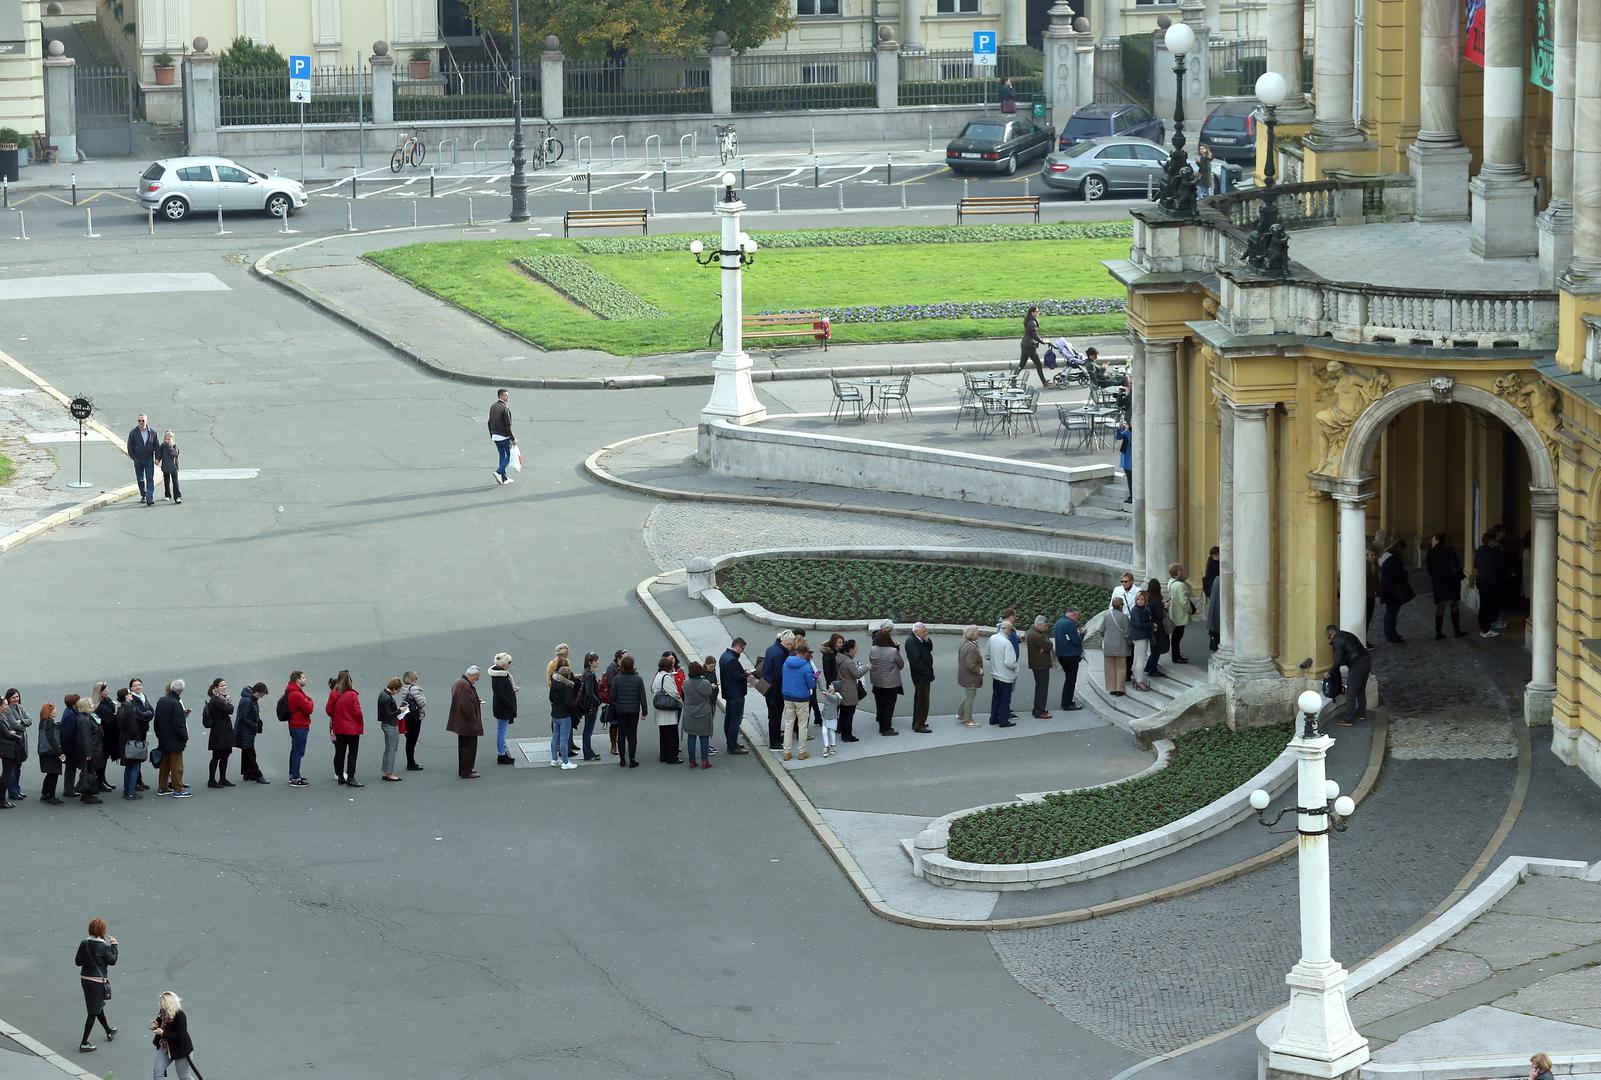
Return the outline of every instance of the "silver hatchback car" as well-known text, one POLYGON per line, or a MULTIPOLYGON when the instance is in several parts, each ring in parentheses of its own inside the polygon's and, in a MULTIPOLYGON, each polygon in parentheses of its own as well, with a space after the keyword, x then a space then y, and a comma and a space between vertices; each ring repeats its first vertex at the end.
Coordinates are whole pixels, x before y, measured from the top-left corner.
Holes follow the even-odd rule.
POLYGON ((196 156, 162 160, 152 164, 142 174, 137 193, 139 204, 171 221, 178 221, 192 213, 264 211, 275 217, 283 217, 306 206, 308 200, 304 186, 299 181, 282 177, 269 177, 225 158, 196 156))

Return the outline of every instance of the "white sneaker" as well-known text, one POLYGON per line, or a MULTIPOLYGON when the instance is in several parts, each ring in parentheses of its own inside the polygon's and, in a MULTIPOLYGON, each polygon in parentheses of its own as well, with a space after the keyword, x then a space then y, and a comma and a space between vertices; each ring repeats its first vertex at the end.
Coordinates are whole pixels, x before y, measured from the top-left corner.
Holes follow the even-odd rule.
POLYGON ((503 483, 509 485, 514 483, 514 479, 510 476, 504 477, 503 483))
POLYGON ((561 767, 561 763, 556 759, 552 759, 549 763, 549 767, 557 768, 561 767))
POLYGON ((1499 632, 1493 629, 1482 632, 1478 635, 1482 638, 1493 638, 1499 636, 1499 632))
POLYGON ((1506 629, 1507 624, 1505 620, 1497 619, 1492 623, 1491 628, 1498 631, 1506 629))
POLYGON ((578 769, 577 764, 570 762, 560 764, 560 769, 565 771, 578 769))
POLYGON ((497 485, 503 484, 505 481, 498 472, 492 472, 492 475, 497 485))

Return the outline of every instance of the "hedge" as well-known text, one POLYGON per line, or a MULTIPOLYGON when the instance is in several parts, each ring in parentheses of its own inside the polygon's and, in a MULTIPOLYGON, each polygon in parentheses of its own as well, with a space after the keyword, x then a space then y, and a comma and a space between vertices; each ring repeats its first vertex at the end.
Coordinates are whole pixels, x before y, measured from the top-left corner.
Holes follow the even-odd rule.
POLYGON ((1231 732, 1223 724, 1177 736, 1167 768, 1105 787, 1046 795, 1042 801, 989 808, 952 821, 947 852, 952 860, 988 864, 1015 864, 1064 858, 1133 838, 1178 820, 1224 796, 1252 778, 1282 753, 1292 733, 1290 723, 1231 732))
POLYGON ((1005 570, 935 563, 789 558, 738 563, 719 572, 718 585, 733 602, 755 602, 774 612, 798 618, 838 620, 891 619, 898 623, 923 622, 993 627, 1004 610, 1015 607, 1026 620, 1042 614, 1052 621, 1072 606, 1091 613, 1106 608, 1110 597, 1108 590, 1084 582, 1005 570))
MULTIPOLYGON (((1132 238, 1132 223, 1126 220, 1107 222, 1062 222, 1035 224, 995 224, 947 226, 912 226, 752 232, 762 249, 788 249, 819 247, 851 247, 896 244, 940 244, 1000 242, 1026 240, 1123 239, 1132 238)), ((588 254, 630 254, 685 250, 689 241, 684 234, 647 236, 583 238, 577 241, 578 249, 588 254)), ((701 238, 712 245, 719 242, 715 236, 701 238)))
POLYGON ((732 91, 732 107, 735 112, 790 112, 823 109, 856 108, 873 108, 877 106, 876 87, 871 83, 825 83, 821 84, 753 87, 735 87, 732 91))
POLYGON ((602 319, 651 319, 664 318, 665 314, 653 305, 581 261, 565 255, 554 254, 516 260, 517 264, 530 274, 602 319))

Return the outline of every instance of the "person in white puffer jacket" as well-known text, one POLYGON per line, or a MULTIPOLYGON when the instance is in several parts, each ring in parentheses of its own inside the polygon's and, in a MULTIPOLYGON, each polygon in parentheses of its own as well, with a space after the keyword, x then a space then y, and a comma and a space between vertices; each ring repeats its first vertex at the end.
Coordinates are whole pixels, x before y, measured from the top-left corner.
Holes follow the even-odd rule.
POLYGON ((1015 726, 1011 718, 1011 699, 1019 668, 1019 649, 1013 623, 1009 619, 1001 624, 996 634, 992 635, 988 644, 988 666, 992 681, 992 704, 989 724, 993 726, 1005 727, 1015 726))

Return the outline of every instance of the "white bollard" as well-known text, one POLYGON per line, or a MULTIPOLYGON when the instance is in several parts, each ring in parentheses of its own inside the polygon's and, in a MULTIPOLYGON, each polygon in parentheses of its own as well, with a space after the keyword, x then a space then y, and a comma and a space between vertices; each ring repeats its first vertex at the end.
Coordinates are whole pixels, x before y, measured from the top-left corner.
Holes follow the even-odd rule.
POLYGON ((220 205, 217 212, 218 231, 216 235, 220 236, 231 235, 231 233, 224 228, 223 212, 220 205))
POLYGON ((968 197, 969 193, 969 182, 968 178, 964 178, 962 182, 962 196, 964 199, 968 197))
POLYGON ((152 209, 147 211, 147 235, 152 237, 155 235, 154 226, 154 210, 152 209))
POLYGON ((353 202, 347 202, 347 232, 352 232, 356 231, 353 221, 353 202))
POLYGON ((815 126, 810 128, 810 144, 811 152, 815 157, 816 153, 816 135, 815 126))
POLYGON ((900 205, 902 209, 907 209, 907 189, 904 183, 900 187, 900 205))
POLYGON ((932 152, 934 149, 934 141, 933 126, 929 125, 927 129, 927 152, 932 152))
POLYGON ((99 234, 94 231, 92 219, 92 208, 86 208, 86 238, 99 238, 99 234))
POLYGON ((837 205, 839 210, 845 210, 844 188, 844 184, 840 183, 836 189, 838 194, 837 205))
POLYGON ((1025 197, 1028 197, 1030 193, 1030 185, 1031 177, 1025 176, 1024 183, 1023 193, 1025 197))
POLYGON ((18 239, 26 242, 29 238, 26 232, 25 221, 25 213, 19 209, 17 210, 19 223, 19 234, 18 239))
POLYGON ((592 211, 594 209, 593 202, 593 194, 592 192, 587 195, 587 209, 592 211))
POLYGON ((418 201, 413 198, 412 217, 412 227, 415 228, 418 226, 418 201))
POLYGON ((654 188, 649 190, 650 198, 650 216, 656 216, 656 193, 654 188))
POLYGON ((281 220, 281 232, 285 235, 295 234, 296 230, 292 230, 289 226, 289 219, 290 215, 287 206, 281 220))
POLYGON ((775 185, 775 202, 774 213, 781 213, 781 188, 775 185))
POLYGON ((468 198, 468 215, 469 219, 468 224, 470 227, 476 224, 474 216, 473 205, 473 201, 471 195, 468 198))

